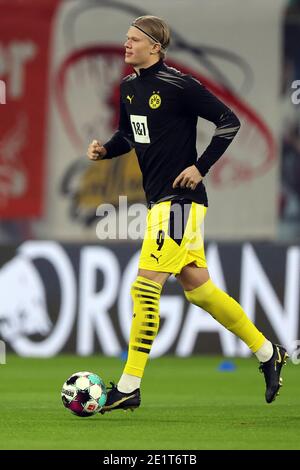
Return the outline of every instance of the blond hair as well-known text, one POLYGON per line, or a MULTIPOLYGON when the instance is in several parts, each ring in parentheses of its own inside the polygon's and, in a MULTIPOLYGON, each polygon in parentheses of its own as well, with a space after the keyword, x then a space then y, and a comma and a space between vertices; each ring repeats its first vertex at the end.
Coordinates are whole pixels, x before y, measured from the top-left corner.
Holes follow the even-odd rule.
POLYGON ((151 39, 155 42, 161 44, 161 49, 159 54, 160 58, 164 59, 166 54, 166 50, 169 45, 170 41, 170 31, 169 27, 165 22, 165 21, 158 17, 149 15, 145 15, 137 18, 133 21, 132 26, 135 26, 147 35, 151 39))

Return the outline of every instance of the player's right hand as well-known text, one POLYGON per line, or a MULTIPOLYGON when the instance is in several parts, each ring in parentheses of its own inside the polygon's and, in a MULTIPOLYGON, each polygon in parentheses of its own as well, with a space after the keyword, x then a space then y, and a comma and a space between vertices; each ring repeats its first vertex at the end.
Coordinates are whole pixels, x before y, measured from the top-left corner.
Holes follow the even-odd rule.
POLYGON ((107 152, 105 148, 99 141, 95 140, 93 140, 91 144, 90 144, 88 148, 87 155, 89 159, 94 161, 96 160, 100 160, 104 157, 105 157, 107 152))

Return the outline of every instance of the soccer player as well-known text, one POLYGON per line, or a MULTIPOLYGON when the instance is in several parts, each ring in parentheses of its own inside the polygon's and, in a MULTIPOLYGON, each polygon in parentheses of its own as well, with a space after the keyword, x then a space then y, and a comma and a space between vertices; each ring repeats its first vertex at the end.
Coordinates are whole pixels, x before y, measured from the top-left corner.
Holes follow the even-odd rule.
POLYGON ((280 371, 288 356, 285 347, 270 343, 248 318, 240 305, 231 297, 216 286, 210 278, 206 262, 201 227, 208 205, 203 179, 211 167, 223 154, 239 130, 240 123, 236 115, 223 103, 194 78, 166 65, 164 59, 170 39, 170 30, 162 19, 152 16, 143 16, 134 20, 129 28, 125 45, 125 62, 133 67, 134 73, 124 78, 120 87, 120 112, 119 127, 111 139, 103 145, 100 141, 94 140, 89 146, 87 155, 91 160, 108 159, 120 156, 135 148, 141 170, 148 207, 147 226, 140 256, 138 274, 131 288, 133 303, 133 314, 127 362, 122 375, 117 385, 112 383, 103 412, 119 409, 133 409, 138 407, 141 401, 140 386, 147 360, 159 326, 159 301, 163 286, 170 275, 174 274, 182 286, 188 301, 204 309, 226 328, 245 342, 258 359, 266 382, 265 400, 270 403, 275 399, 281 384, 280 371), (209 145, 201 156, 197 159, 196 140, 196 130, 198 116, 214 123, 216 128, 209 145))

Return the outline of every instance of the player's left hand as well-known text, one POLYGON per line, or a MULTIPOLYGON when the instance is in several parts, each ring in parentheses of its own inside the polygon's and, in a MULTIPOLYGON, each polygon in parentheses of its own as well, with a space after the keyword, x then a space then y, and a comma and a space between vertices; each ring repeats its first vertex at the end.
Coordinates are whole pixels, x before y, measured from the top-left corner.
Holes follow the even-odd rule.
POLYGON ((173 183, 173 188, 179 187, 183 188, 186 187, 186 188, 194 190, 199 183, 200 183, 203 178, 201 174, 195 165, 193 165, 188 167, 179 174, 176 178, 173 183))

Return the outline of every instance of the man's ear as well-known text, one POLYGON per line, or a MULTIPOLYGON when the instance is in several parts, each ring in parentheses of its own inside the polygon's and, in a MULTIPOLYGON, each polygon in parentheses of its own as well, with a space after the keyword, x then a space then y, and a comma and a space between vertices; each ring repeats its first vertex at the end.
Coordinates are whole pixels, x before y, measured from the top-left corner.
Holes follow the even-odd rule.
POLYGON ((152 54, 156 54, 160 52, 161 51, 161 47, 160 44, 156 43, 157 44, 153 44, 152 49, 153 50, 149 53, 152 55, 152 54))

